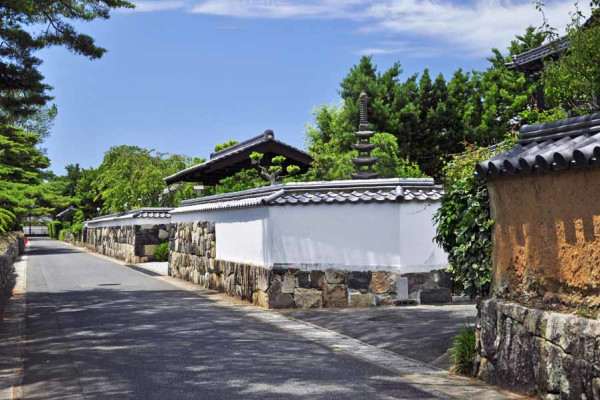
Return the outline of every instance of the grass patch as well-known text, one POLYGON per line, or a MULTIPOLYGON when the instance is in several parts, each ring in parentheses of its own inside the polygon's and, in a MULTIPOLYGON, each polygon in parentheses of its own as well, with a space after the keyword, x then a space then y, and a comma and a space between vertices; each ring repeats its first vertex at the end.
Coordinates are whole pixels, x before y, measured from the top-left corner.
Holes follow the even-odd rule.
POLYGON ((450 356, 453 363, 452 372, 463 375, 471 376, 473 369, 475 357, 476 340, 475 327, 467 325, 461 329, 458 335, 455 336, 450 350, 450 356))

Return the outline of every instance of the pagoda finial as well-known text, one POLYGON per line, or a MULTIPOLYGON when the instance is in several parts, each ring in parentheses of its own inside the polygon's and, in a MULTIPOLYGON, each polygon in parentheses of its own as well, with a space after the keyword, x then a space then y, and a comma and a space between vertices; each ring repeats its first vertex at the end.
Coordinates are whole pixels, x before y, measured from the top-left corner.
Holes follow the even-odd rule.
POLYGON ((372 166, 376 163, 378 157, 373 157, 370 155, 371 151, 377 147, 376 144, 370 143, 370 139, 374 134, 374 132, 369 130, 368 115, 368 97, 365 91, 362 91, 359 96, 360 104, 360 115, 359 130, 355 134, 358 140, 358 143, 352 145, 352 148, 358 151, 358 157, 353 157, 352 160, 356 167, 356 171, 350 175, 354 179, 370 179, 378 177, 378 173, 372 170, 372 166))
POLYGON ((367 125, 368 123, 368 96, 366 92, 362 91, 359 96, 360 102, 360 124, 363 125, 367 125))

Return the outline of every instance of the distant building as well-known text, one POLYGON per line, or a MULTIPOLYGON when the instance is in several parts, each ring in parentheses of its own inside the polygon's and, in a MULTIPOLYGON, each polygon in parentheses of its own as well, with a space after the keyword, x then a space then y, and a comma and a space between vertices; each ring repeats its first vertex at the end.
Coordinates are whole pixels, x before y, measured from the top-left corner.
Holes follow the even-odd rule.
POLYGON ((263 153, 266 161, 276 156, 283 156, 287 159, 284 167, 294 164, 300 167, 300 172, 306 172, 312 162, 312 158, 308 153, 275 139, 274 131, 268 130, 262 134, 217 152, 211 154, 209 161, 190 167, 170 176, 164 179, 168 186, 180 182, 199 182, 205 185, 215 185, 222 179, 233 175, 241 170, 255 168, 249 156, 254 152, 263 153))

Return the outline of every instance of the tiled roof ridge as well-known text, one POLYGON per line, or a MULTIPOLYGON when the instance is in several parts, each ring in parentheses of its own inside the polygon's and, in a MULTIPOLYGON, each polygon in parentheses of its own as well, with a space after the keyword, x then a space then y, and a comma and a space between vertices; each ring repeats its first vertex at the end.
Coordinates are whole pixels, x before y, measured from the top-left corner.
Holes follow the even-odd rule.
POLYGON ((355 180, 311 182, 289 183, 271 186, 183 201, 173 213, 244 208, 261 206, 270 206, 321 203, 325 204, 351 202, 388 202, 410 200, 439 200, 443 194, 442 186, 434 184, 433 179, 427 178, 394 178, 393 179, 355 180))
POLYGON ((477 164, 475 176, 480 179, 502 175, 512 175, 518 173, 531 173, 537 171, 550 171, 561 170, 573 167, 580 167, 600 164, 600 113, 596 113, 547 123, 527 126, 523 126, 518 140, 514 147, 501 153, 484 162, 477 164))
POLYGON ((210 160, 232 153, 241 148, 245 148, 246 146, 261 142, 268 141, 266 140, 274 139, 274 132, 271 130, 265 130, 264 132, 258 135, 241 142, 235 144, 235 145, 231 146, 219 151, 214 152, 210 154, 210 160))
POLYGON ((171 207, 142 207, 144 208, 134 209, 122 212, 99 216, 86 221, 84 222, 96 222, 120 218, 134 218, 138 217, 163 218, 170 218, 170 211, 174 209, 171 207))
POLYGON ((591 128, 600 126, 600 113, 596 113, 587 115, 569 118, 557 121, 533 125, 526 125, 521 128, 518 143, 529 143, 540 139, 561 138, 567 136, 582 135, 580 134, 590 133, 591 128))

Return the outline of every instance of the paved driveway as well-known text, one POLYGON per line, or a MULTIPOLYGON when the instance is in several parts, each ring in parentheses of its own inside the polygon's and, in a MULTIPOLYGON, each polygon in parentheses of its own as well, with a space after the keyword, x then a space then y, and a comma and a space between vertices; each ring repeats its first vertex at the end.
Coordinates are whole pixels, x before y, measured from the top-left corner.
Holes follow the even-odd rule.
POLYGON ((412 306, 387 308, 326 310, 303 310, 283 311, 285 315, 323 327, 346 335, 370 344, 426 363, 430 363, 448 370, 450 366, 450 360, 447 352, 455 335, 466 325, 474 325, 477 313, 476 306, 471 303, 461 305, 427 306, 412 306))
POLYGON ((109 399, 292 399, 299 398, 322 399, 427 399, 436 397, 406 383, 388 370, 331 349, 253 318, 235 309, 221 306, 192 292, 178 289, 162 281, 55 241, 32 238, 28 261, 26 335, 23 388, 26 399, 109 399))

